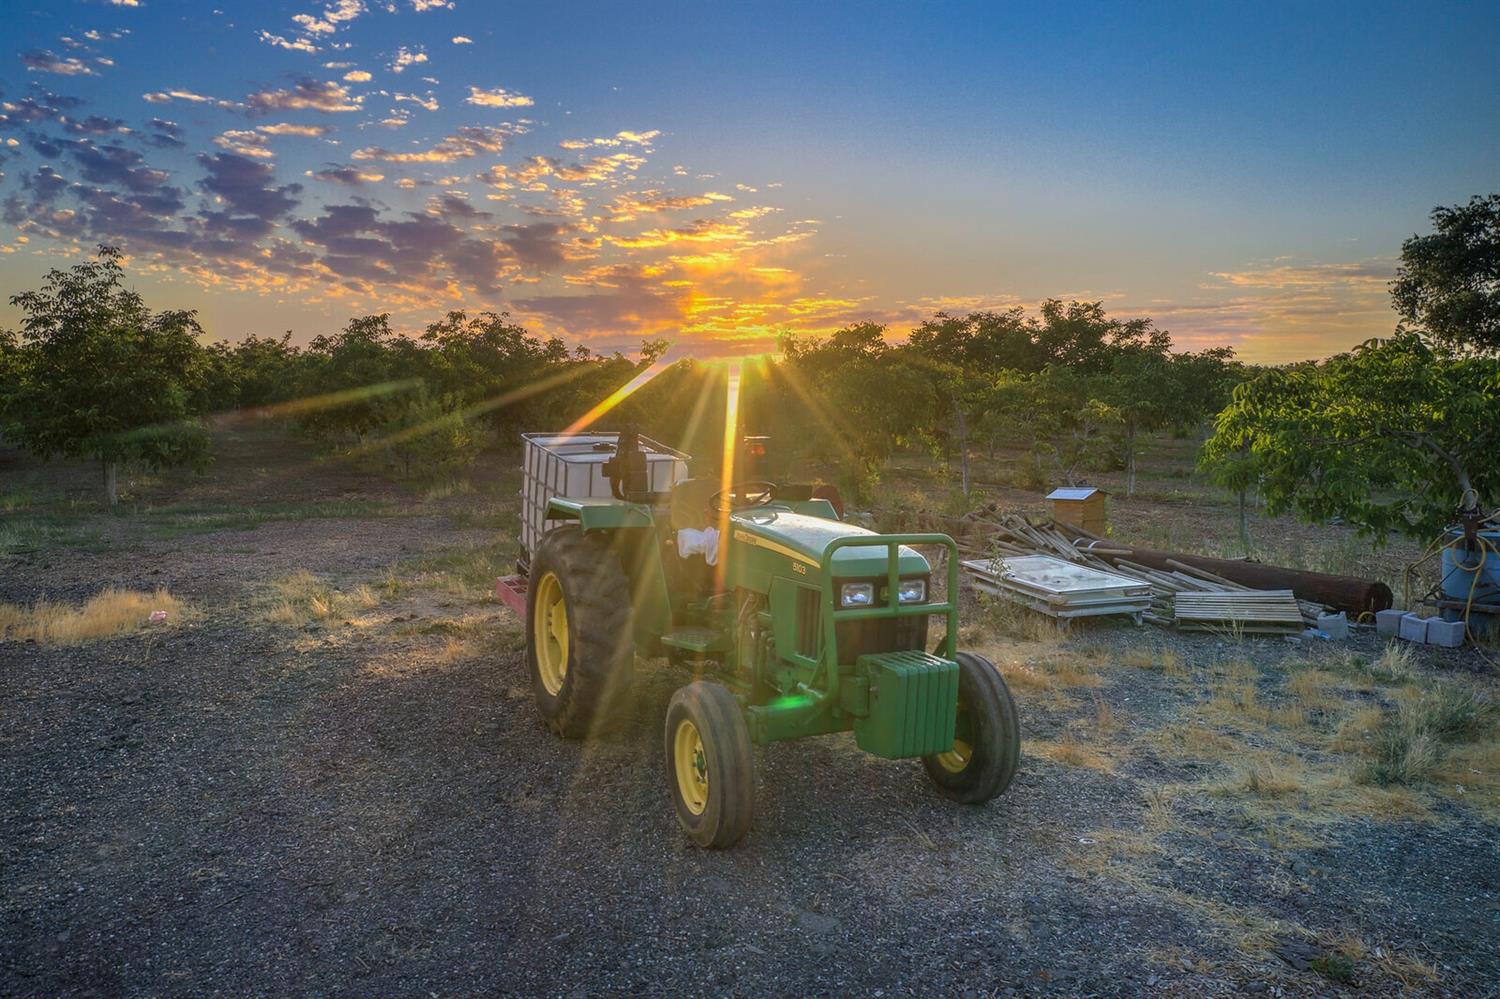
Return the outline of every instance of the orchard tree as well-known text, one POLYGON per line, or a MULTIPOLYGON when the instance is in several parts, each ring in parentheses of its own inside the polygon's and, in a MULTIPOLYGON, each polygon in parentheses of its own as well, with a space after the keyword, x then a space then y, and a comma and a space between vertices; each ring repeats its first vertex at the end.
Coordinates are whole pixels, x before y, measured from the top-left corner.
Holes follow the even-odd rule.
POLYGON ((1404 321, 1437 343, 1459 351, 1500 352, 1500 193, 1474 197, 1465 205, 1436 208, 1431 215, 1435 231, 1427 235, 1415 235, 1403 242, 1400 267, 1391 288, 1394 305, 1404 321))
POLYGON ((317 336, 307 349, 309 373, 306 408, 300 420, 314 433, 332 437, 351 436, 357 441, 407 407, 402 395, 419 387, 424 357, 414 343, 390 330, 388 313, 352 318, 338 334, 317 336))
POLYGON ((1272 515, 1289 510, 1314 523, 1339 518, 1381 542, 1392 532, 1428 538, 1452 523, 1456 515, 1488 510, 1500 495, 1500 463, 1493 460, 1500 442, 1500 358, 1449 353, 1406 331, 1386 340, 1372 340, 1325 361, 1269 370, 1238 387, 1204 450, 1204 467, 1226 484, 1244 486, 1253 475, 1272 515))
POLYGON ((807 445, 813 456, 839 468, 841 483, 852 495, 867 500, 884 466, 899 445, 922 438, 935 423, 940 406, 937 387, 926 371, 908 363, 885 341, 885 327, 872 323, 862 323, 843 328, 820 342, 785 335, 779 343, 794 387, 793 399, 806 415, 803 426, 815 428, 807 445))
POLYGON ((0 419, 5 437, 45 459, 57 455, 96 459, 102 467, 106 499, 112 507, 118 501, 118 472, 122 463, 132 462, 155 468, 186 465, 202 468, 208 457, 208 434, 197 416, 206 380, 208 358, 198 339, 202 332, 193 311, 150 312, 139 294, 124 289, 120 250, 102 245, 95 259, 47 275, 40 290, 15 295, 9 300, 25 314, 18 335, 6 335, 0 372, 10 383, 0 400, 0 419))

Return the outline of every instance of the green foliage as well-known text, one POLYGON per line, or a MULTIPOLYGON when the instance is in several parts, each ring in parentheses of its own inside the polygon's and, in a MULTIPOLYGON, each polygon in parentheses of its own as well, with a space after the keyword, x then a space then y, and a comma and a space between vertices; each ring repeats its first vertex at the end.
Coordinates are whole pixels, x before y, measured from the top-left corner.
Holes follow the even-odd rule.
POLYGON ((1426 778, 1441 760, 1447 745, 1474 741, 1490 731, 1497 718, 1497 706, 1468 689, 1450 684, 1439 684, 1400 702, 1394 712, 1388 714, 1374 734, 1373 755, 1365 774, 1366 780, 1383 785, 1416 783, 1426 778))
POLYGON ((192 311, 151 312, 137 293, 124 289, 119 250, 101 246, 96 259, 48 273, 40 290, 16 295, 10 301, 25 314, 19 333, 6 335, 0 377, 8 383, 0 411, 5 436, 35 454, 92 457, 105 465, 108 500, 114 503, 114 469, 128 461, 154 467, 181 465, 201 466, 207 459, 207 433, 196 417, 201 410, 210 364, 197 338, 202 332, 192 311))
POLYGON ((1500 494, 1500 463, 1493 459, 1500 432, 1500 359, 1441 354, 1410 333, 1386 341, 1374 340, 1325 361, 1265 371, 1236 390, 1231 403, 1218 417, 1214 434, 1204 448, 1204 468, 1215 480, 1234 489, 1256 482, 1272 516, 1289 510, 1314 523, 1340 518, 1378 541, 1393 531, 1429 538, 1451 522, 1460 507, 1487 504, 1500 494))
POLYGON ((1391 290, 1395 306, 1404 321, 1414 326, 1433 341, 1459 351, 1500 352, 1500 193, 1474 197, 1465 205, 1435 208, 1432 214, 1434 233, 1409 238, 1402 244, 1402 262, 1391 290))
POLYGON ((453 398, 436 398, 420 393, 414 396, 407 396, 381 427, 379 437, 371 445, 386 455, 405 477, 429 481, 452 480, 472 467, 484 440, 458 409, 453 398))
POLYGON ((838 469, 839 484, 850 498, 867 501, 880 472, 897 445, 921 439, 942 410, 937 384, 928 372, 903 362, 899 351, 889 346, 884 338, 885 328, 871 322, 843 328, 824 340, 814 342, 786 336, 781 342, 789 377, 799 389, 798 398, 809 418, 808 451, 816 460, 838 469))

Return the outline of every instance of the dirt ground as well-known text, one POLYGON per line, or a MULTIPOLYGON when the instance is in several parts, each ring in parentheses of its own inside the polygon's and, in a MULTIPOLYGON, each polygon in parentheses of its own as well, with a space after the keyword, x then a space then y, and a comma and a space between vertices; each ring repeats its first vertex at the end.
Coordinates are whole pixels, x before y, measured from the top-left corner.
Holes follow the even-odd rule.
MULTIPOLYGON (((508 569, 516 479, 502 455, 472 489, 421 494, 318 456, 297 439, 255 427, 221 430, 211 473, 133 483, 126 514, 97 512, 92 469, 0 455, 0 602, 82 601, 106 586, 171 591, 189 610, 132 634, 62 646, 0 640, 0 995, 388 994, 957 995, 1492 995, 1500 987, 1500 756, 1488 744, 1454 748, 1420 785, 1384 787, 1356 779, 1372 724, 1413 692, 1442 683, 1494 699, 1496 674, 1482 653, 1426 651, 1414 660, 1392 654, 1370 633, 1337 647, 1102 625, 1059 636, 975 606, 962 637, 1000 663, 1020 705, 1026 756, 1011 792, 984 808, 957 807, 932 793, 918 764, 865 757, 847 736, 778 744, 757 753, 756 823, 738 849, 711 853, 688 847, 673 818, 659 746, 666 703, 682 676, 661 662, 640 666, 632 721, 595 742, 562 742, 543 730, 532 704, 518 621, 489 595, 488 579, 508 569)), ((1126 525, 1176 517, 1170 502, 1149 497, 1116 508, 1126 525)))

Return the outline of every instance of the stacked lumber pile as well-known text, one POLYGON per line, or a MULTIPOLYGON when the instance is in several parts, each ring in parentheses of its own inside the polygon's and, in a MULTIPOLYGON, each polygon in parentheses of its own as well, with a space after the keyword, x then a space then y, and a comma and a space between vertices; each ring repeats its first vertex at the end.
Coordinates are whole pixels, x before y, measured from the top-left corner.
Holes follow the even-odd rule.
POLYGON ((1226 591, 1215 592, 1183 592, 1176 595, 1174 603, 1174 616, 1179 630, 1217 631, 1228 629, 1238 632, 1296 634, 1303 630, 1304 623, 1300 607, 1291 591, 1226 591))
MULTIPOLYGON (((1167 570, 1152 568, 1130 560, 1126 549, 1111 547, 1108 540, 1075 527, 1053 523, 1034 524, 1022 515, 999 513, 991 505, 960 518, 959 547, 966 555, 1000 559, 1046 554, 1098 570, 1131 578, 1150 586, 1150 602, 1140 619, 1160 626, 1176 626, 1191 630, 1229 630, 1297 634, 1308 626, 1316 626, 1323 606, 1296 599, 1289 590, 1257 590, 1185 563, 1169 560, 1167 570), (1187 595, 1179 614, 1178 598, 1187 595)), ((977 585, 979 579, 967 559, 964 563, 965 574, 977 585)))

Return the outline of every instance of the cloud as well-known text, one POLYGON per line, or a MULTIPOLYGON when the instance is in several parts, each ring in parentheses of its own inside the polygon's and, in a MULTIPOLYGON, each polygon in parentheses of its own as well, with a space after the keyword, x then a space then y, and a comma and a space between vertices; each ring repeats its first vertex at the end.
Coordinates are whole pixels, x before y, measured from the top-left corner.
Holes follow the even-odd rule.
POLYGON ((48 50, 31 50, 20 54, 21 61, 29 72, 45 72, 64 75, 97 75, 93 69, 76 57, 61 57, 48 50))
POLYGON ((185 144, 182 138, 182 129, 177 123, 159 118, 152 118, 148 123, 146 131, 143 135, 143 139, 151 145, 161 148, 182 148, 185 144))
POLYGON ((432 10, 447 9, 453 9, 454 5, 453 0, 410 0, 412 8, 417 12, 424 12, 432 10))
POLYGON ((641 214, 646 214, 690 209, 733 200, 732 196, 716 192, 707 192, 701 195, 670 195, 657 190, 646 190, 641 192, 621 194, 605 209, 613 221, 632 221, 641 214))
POLYGON ((527 270, 544 273, 555 269, 563 263, 564 258, 561 240, 570 230, 563 225, 553 222, 507 225, 502 227, 502 240, 513 252, 515 256, 527 270))
POLYGON ((372 74, 363 70, 351 70, 343 75, 343 79, 348 82, 356 82, 354 83, 369 82, 372 78, 372 74))
POLYGON ((474 157, 483 152, 500 153, 509 138, 525 130, 517 126, 469 126, 460 129, 427 150, 414 152, 398 152, 379 147, 366 147, 353 153, 354 160, 379 160, 398 163, 445 163, 474 157))
POLYGON ((33 199, 36 203, 51 203, 67 187, 67 181, 50 166, 43 165, 30 175, 22 176, 22 186, 32 193, 33 199))
POLYGON ((395 93, 392 98, 398 102, 407 102, 416 104, 430 112, 439 110, 439 102, 429 93, 426 98, 413 94, 395 93))
POLYGON ((141 7, 140 0, 108 0, 112 5, 128 7, 141 7))
POLYGON ((33 94, 14 101, 0 101, 0 130, 17 127, 23 124, 28 124, 63 121, 70 111, 81 106, 83 102, 77 98, 55 94, 42 88, 33 87, 33 94))
POLYGON ((629 153, 617 153, 583 160, 572 164, 554 166, 553 173, 558 179, 568 182, 595 182, 609 178, 620 170, 634 171, 646 163, 645 158, 629 153))
POLYGON ((415 51, 410 50, 405 46, 400 46, 392 62, 388 65, 388 69, 395 73, 402 73, 408 66, 428 62, 428 57, 425 51, 419 45, 415 51))
POLYGON ((1394 263, 1380 258, 1356 263, 1299 265, 1276 263, 1270 266, 1249 269, 1237 272, 1215 272, 1211 275, 1234 287, 1287 289, 1292 288, 1359 288, 1384 292, 1395 276, 1394 263))
POLYGON ((137 194, 158 193, 170 176, 165 171, 149 167, 140 153, 117 144, 98 146, 85 140, 74 144, 70 154, 80 168, 83 178, 93 183, 123 188, 137 194))
POLYGON ((631 144, 649 147, 653 140, 661 134, 659 130, 652 130, 644 132, 622 131, 612 137, 566 140, 559 143, 559 147, 570 150, 576 150, 593 147, 617 147, 627 144, 631 144))
POLYGON ((597 289, 586 294, 533 296, 515 299, 512 304, 520 312, 555 320, 576 335, 589 336, 631 330, 636 336, 680 323, 687 310, 691 290, 682 287, 664 288, 656 277, 633 265, 619 264, 594 271, 588 276, 590 287, 597 289))
POLYGON ((314 110, 331 113, 357 111, 361 109, 363 97, 350 94, 346 88, 335 82, 320 82, 311 78, 301 78, 291 90, 285 89, 259 92, 247 96, 246 102, 253 111, 268 112, 274 110, 314 110))
POLYGON ((311 125, 287 123, 277 123, 279 124, 257 126, 257 131, 270 135, 282 136, 286 135, 306 137, 321 137, 326 135, 332 130, 326 125, 311 125))
POLYGON ((170 90, 166 91, 149 92, 143 95, 143 99, 149 103, 165 103, 176 100, 192 103, 224 103, 215 98, 184 90, 170 90))
POLYGON ((503 88, 482 89, 476 86, 470 86, 470 93, 466 100, 468 104, 485 107, 502 108, 528 107, 533 106, 534 101, 531 97, 507 91, 503 88))
POLYGON ((264 43, 287 50, 308 53, 315 53, 320 50, 311 40, 304 36, 290 39, 270 32, 262 29, 257 36, 264 43))
POLYGON ((357 282, 371 282, 447 290, 451 277, 486 293, 498 293, 500 277, 514 269, 512 249, 500 241, 473 237, 452 221, 453 216, 465 221, 470 208, 460 200, 448 196, 434 213, 407 213, 398 219, 384 219, 368 204, 330 205, 317 220, 296 220, 291 227, 307 243, 323 248, 321 264, 340 277, 357 282))
MULTIPOLYGON (((265 43, 288 50, 315 53, 319 51, 318 41, 332 36, 343 26, 365 12, 366 7, 363 0, 337 0, 323 8, 321 14, 298 13, 292 16, 291 20, 295 26, 293 38, 289 38, 263 30, 257 36, 265 43)), ((334 43, 333 48, 348 47, 334 43)))
POLYGON ((351 166, 331 165, 316 172, 309 171, 308 175, 319 180, 351 186, 377 183, 385 179, 385 175, 377 172, 367 171, 351 166))
POLYGON ((451 40, 452 44, 458 45, 467 44, 473 44, 473 39, 462 35, 456 35, 451 40))
POLYGON ((274 158, 274 152, 266 146, 267 140, 266 135, 250 130, 229 130, 213 139, 214 144, 239 155, 254 158, 274 158))
POLYGON ((271 166, 237 154, 236 153, 201 154, 196 158, 207 174, 199 185, 204 191, 221 199, 234 212, 267 221, 282 217, 299 203, 295 196, 303 190, 300 184, 274 186, 274 171, 271 166))
POLYGON ((604 237, 613 245, 634 249, 663 247, 681 243, 697 244, 741 241, 745 234, 744 225, 713 219, 699 219, 681 227, 651 229, 634 236, 614 236, 604 237))

